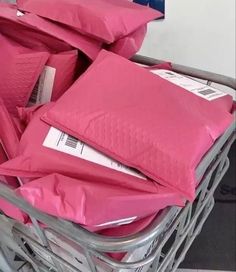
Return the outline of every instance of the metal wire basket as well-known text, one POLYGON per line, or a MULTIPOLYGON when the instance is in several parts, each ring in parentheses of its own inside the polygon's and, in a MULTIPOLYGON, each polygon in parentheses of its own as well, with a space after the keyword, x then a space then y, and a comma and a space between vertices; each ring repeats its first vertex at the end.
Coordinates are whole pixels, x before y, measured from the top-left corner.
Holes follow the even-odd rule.
MULTIPOLYGON (((15 194, 13 190, 0 183, 0 196, 21 209, 29 215, 32 222, 32 226, 25 226, 1 214, 0 220, 0 232, 1 224, 9 230, 5 233, 1 233, 0 250, 0 267, 4 272, 11 271, 49 271, 70 272, 74 271, 81 272, 123 272, 127 271, 138 272, 154 272, 175 271, 183 260, 189 248, 200 232, 214 205, 214 193, 217 187, 229 166, 228 152, 235 139, 235 121, 217 141, 204 157, 196 169, 196 178, 200 181, 197 191, 195 203, 188 202, 184 208, 174 207, 164 209, 147 228, 137 234, 122 238, 106 237, 92 233, 73 223, 50 216, 37 210, 15 194), (113 258, 108 253, 125 252, 124 258, 120 261, 113 258), (14 260, 16 255, 22 259, 25 266, 16 267, 14 260), (41 226, 38 222, 45 224, 46 228, 41 226)), ((173 71, 202 80, 206 80, 208 85, 217 83, 235 90, 236 86, 234 79, 180 65, 173 64, 173 71)), ((140 56, 134 56, 133 61, 146 65, 153 65, 162 61, 140 56)))

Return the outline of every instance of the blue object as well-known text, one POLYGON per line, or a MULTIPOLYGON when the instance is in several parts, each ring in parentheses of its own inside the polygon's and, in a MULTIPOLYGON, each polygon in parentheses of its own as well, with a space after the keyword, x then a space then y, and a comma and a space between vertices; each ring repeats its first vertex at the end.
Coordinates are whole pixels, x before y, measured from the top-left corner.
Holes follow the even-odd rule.
POLYGON ((133 2, 137 3, 142 5, 149 6, 154 9, 158 10, 164 14, 165 14, 165 0, 133 0, 133 2))

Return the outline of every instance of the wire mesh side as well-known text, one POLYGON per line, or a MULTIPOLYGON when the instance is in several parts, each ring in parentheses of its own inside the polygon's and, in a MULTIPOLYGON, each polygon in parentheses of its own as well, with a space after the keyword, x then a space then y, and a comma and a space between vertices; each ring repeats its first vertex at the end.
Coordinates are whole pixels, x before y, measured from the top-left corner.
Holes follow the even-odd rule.
POLYGON ((58 271, 51 260, 45 260, 42 255, 55 259, 62 267, 63 271, 87 271, 85 272, 98 271, 106 272, 115 271, 129 271, 142 272, 147 271, 150 267, 150 272, 169 271, 175 271, 180 263, 183 259, 188 249, 199 233, 202 227, 214 205, 213 193, 230 165, 227 156, 230 146, 230 142, 221 155, 221 159, 211 166, 211 169, 205 177, 204 180, 199 188, 197 201, 193 204, 189 203, 180 211, 178 215, 161 236, 150 244, 149 247, 143 255, 150 259, 150 261, 144 265, 141 263, 136 263, 132 269, 128 263, 126 268, 125 264, 121 266, 117 265, 113 266, 110 264, 102 266, 99 257, 100 252, 90 252, 90 258, 87 264, 87 270, 81 270, 81 266, 74 266, 69 262, 51 250, 44 247, 40 243, 35 241, 24 233, 16 229, 14 230, 14 234, 23 239, 31 246, 34 251, 35 256, 46 266, 52 270, 58 271), (92 265, 94 270, 90 270, 92 265), (40 252, 42 256, 38 256, 40 252), (88 264, 90 261, 90 269, 88 264), (169 247, 166 248, 167 243, 169 247))

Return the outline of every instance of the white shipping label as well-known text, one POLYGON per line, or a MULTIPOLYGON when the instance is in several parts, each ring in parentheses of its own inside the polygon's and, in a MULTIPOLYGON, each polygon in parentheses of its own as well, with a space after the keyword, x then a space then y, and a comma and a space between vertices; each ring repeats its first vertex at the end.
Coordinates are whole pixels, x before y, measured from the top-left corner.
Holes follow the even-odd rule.
POLYGON ((43 104, 51 101, 52 94, 54 83, 56 73, 56 69, 52 67, 48 66, 45 66, 43 71, 40 76, 38 81, 33 91, 30 99, 30 103, 33 104, 43 104))
POLYGON ((190 92, 198 96, 210 101, 226 95, 225 93, 217 89, 201 83, 197 81, 168 70, 164 70, 160 69, 162 70, 151 70, 152 73, 157 75, 171 82, 176 85, 177 85, 190 92))
POLYGON ((61 131, 53 127, 51 127, 48 134, 45 139, 43 145, 44 146, 58 151, 63 152, 94 163, 128 174, 142 179, 146 179, 146 177, 140 173, 114 160, 98 151, 87 145, 81 141, 61 131))

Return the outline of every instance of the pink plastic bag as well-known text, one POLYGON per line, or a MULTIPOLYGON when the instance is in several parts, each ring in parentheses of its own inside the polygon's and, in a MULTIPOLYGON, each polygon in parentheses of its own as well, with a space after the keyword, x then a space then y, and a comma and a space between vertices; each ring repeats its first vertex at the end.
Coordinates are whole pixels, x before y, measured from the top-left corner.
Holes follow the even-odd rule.
POLYGON ((133 189, 130 189, 123 186, 99 182, 89 182, 82 180, 71 178, 57 174, 53 174, 28 183, 20 187, 17 192, 27 200, 32 205, 43 212, 81 224, 91 226, 96 226, 102 228, 106 228, 117 225, 127 224, 152 214, 168 206, 175 205, 183 205, 181 199, 172 191, 162 186, 158 186, 158 191, 155 193, 148 193, 133 189))
POLYGON ((92 0, 88 1, 84 0, 79 0, 75 1, 71 0, 53 0, 49 1, 45 0, 36 0, 32 1, 28 0, 18 0, 17 3, 19 9, 25 11, 33 13, 41 16, 67 25, 77 30, 81 33, 95 38, 107 43, 111 43, 128 35, 147 23, 148 22, 153 20, 162 16, 160 12, 153 9, 124 0, 99 0, 92 0))
MULTIPOLYGON (((14 159, 8 161, 0 166, 0 175, 16 176, 24 178, 36 178, 55 173, 62 174, 66 176, 98 183, 118 184, 127 188, 149 192, 157 192, 159 187, 157 183, 146 179, 138 173, 131 171, 132 175, 124 172, 112 169, 99 164, 78 157, 65 152, 43 146, 45 140, 48 136, 51 130, 50 126, 41 120, 41 116, 49 109, 53 106, 54 102, 43 106, 34 107, 26 110, 21 109, 20 119, 28 124, 21 138, 17 155, 14 159)), ((59 144, 58 139, 65 139, 72 147, 66 145, 66 151, 73 151, 73 145, 74 143, 70 137, 59 132, 59 138, 57 134, 54 139, 58 145, 59 144)), ((127 170, 127 169, 120 166, 115 169, 127 170)), ((99 155, 99 159, 104 161, 104 157, 99 155)), ((116 165, 114 161, 107 160, 110 163, 116 165)))
POLYGON ((145 25, 141 27, 134 32, 129 35, 114 42, 113 44, 109 45, 107 49, 110 51, 129 59, 130 58, 133 56, 139 51, 141 47, 146 34, 147 28, 147 26, 145 25))
POLYGON ((182 88, 159 76, 154 75, 147 70, 117 55, 103 51, 82 77, 76 81, 63 97, 44 115, 43 120, 55 127, 85 142, 96 149, 130 167, 136 168, 147 176, 166 186, 177 190, 189 199, 194 200, 196 183, 195 170, 202 157, 213 144, 216 139, 223 133, 233 120, 233 116, 227 111, 217 106, 209 100, 214 91, 214 98, 224 101, 225 94, 208 86, 199 93, 193 93, 182 88))
POLYGON ((76 50, 71 50, 71 46, 59 40, 41 32, 33 30, 31 26, 24 27, 24 23, 19 21, 19 17, 17 17, 17 9, 15 5, 0 4, 0 18, 4 19, 1 23, 0 31, 15 41, 22 45, 35 50, 43 50, 49 52, 50 56, 35 88, 31 98, 31 103, 43 103, 58 99, 67 89, 73 82, 75 78, 75 75, 78 55, 76 50))
POLYGON ((33 49, 37 51, 51 51, 55 53, 69 50, 73 50, 71 46, 62 40, 60 40, 42 31, 36 27, 32 26, 20 21, 21 17, 17 16, 18 11, 16 5, 12 4, 6 4, 0 3, 0 32, 6 36, 10 37, 11 39, 24 46, 33 49))
POLYGON ((13 5, 0 4, 0 14, 1 32, 10 37, 16 41, 30 48, 37 50, 41 50, 46 48, 51 51, 55 53, 71 50, 73 47, 81 51, 91 59, 95 59, 102 47, 102 42, 96 41, 94 39, 85 36, 72 29, 69 29, 68 27, 57 24, 33 14, 21 14, 21 16, 17 16, 17 7, 13 5))
MULTIPOLYGON (((8 112, 3 102, 0 97, 0 125, 1 123, 0 130, 0 164, 4 163, 5 162, 10 158, 12 158, 16 155, 20 136, 15 126, 12 118, 8 112)), ((0 180, 5 183, 11 186, 16 188, 18 185, 18 181, 14 178, 10 177, 0 176, 0 180)))
MULTIPOLYGON (((15 188, 19 185, 17 179, 15 177, 1 176, 0 174, 0 182, 2 182, 15 188)), ((5 149, 4 149, 2 144, 0 142, 0 165, 8 160, 8 157, 7 157, 5 149)))
POLYGON ((20 210, 20 209, 8 202, 1 198, 0 199, 0 210, 2 211, 8 216, 20 222, 25 224, 27 223, 29 219, 27 215, 20 210))
POLYGON ((32 14, 26 14, 19 19, 21 22, 31 26, 46 33, 64 41, 73 47, 80 50, 81 51, 91 59, 93 60, 96 58, 102 47, 102 43, 91 38, 83 35, 77 32, 62 25, 53 23, 53 22, 46 20, 36 15, 32 14))
POLYGON ((7 38, 0 34, 0 57, 1 61, 0 72, 0 96, 3 100, 7 108, 10 113, 16 115, 16 107, 19 106, 24 107, 27 103, 35 85, 41 73, 48 58, 49 54, 46 52, 36 52, 20 45, 7 38))

